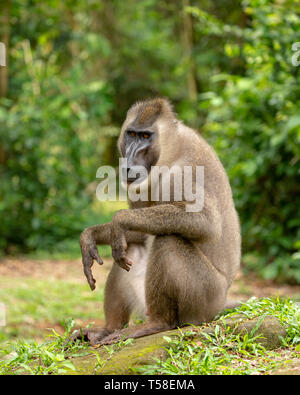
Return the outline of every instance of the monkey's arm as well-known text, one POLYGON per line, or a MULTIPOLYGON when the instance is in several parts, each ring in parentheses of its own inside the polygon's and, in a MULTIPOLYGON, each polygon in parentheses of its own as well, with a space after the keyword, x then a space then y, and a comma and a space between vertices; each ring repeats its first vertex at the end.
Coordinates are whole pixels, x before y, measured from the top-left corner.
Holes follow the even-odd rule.
MULTIPOLYGON (((80 237, 80 243, 82 255, 82 259, 84 270, 85 275, 90 286, 92 290, 95 289, 95 284, 96 280, 92 276, 91 268, 95 259, 100 265, 104 264, 98 253, 97 245, 111 245, 111 236, 112 222, 104 224, 96 225, 86 229, 83 231, 80 237)), ((126 244, 134 243, 141 244, 145 241, 147 236, 146 234, 134 231, 125 231, 126 244)), ((129 260, 128 262, 129 266, 130 264, 129 260)))
MULTIPOLYGON (((95 225, 84 230, 81 235, 80 241, 84 243, 94 242, 98 245, 111 245, 111 231, 112 223, 110 222, 105 224, 95 225)), ((145 242, 147 236, 143 233, 134 231, 127 231, 125 237, 126 235, 126 240, 129 245, 131 243, 142 244, 145 242)))
MULTIPOLYGON (((215 203, 211 201, 199 212, 185 212, 185 205, 181 202, 175 202, 171 204, 162 204, 151 207, 127 210, 120 210, 114 216, 112 223, 112 230, 119 227, 125 232, 131 231, 142 232, 154 235, 158 235, 179 234, 189 239, 200 240, 205 240, 214 237, 219 237, 221 230, 221 219, 215 203)), ((111 240, 114 241, 114 234, 111 240)))
POLYGON ((144 232, 153 235, 161 235, 178 234, 190 240, 201 240, 205 241, 211 238, 217 238, 221 237, 221 219, 214 199, 207 199, 203 210, 199 212, 186 212, 184 203, 180 202, 175 202, 171 204, 163 204, 151 207, 129 210, 121 210, 116 213, 112 222, 111 239, 112 253, 115 260, 121 267, 129 270, 126 254, 127 245, 125 235, 127 231, 131 231, 144 232))

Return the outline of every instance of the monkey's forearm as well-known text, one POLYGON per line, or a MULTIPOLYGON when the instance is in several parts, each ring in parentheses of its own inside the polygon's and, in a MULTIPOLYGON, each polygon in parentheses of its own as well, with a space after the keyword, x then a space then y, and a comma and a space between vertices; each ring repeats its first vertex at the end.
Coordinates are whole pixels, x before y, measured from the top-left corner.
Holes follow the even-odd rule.
MULTIPOLYGON (((105 224, 95 225, 89 228, 85 229, 81 236, 81 242, 86 243, 93 242, 99 245, 111 245, 111 231, 112 223, 110 222, 105 224)), ((128 244, 132 243, 143 244, 146 239, 147 235, 144 233, 129 230, 125 232, 126 241, 128 244)))
POLYGON ((107 223, 105 224, 95 225, 89 228, 85 229, 83 233, 81 238, 85 239, 87 242, 87 240, 92 241, 98 245, 110 245, 111 235, 111 223, 107 223))
POLYGON ((122 210, 116 213, 113 222, 117 223, 125 232, 132 231, 143 232, 154 235, 180 234, 185 237, 191 239, 206 239, 212 237, 219 237, 221 233, 221 229, 218 211, 213 207, 209 207, 198 213, 186 212, 184 207, 174 204, 163 204, 152 207, 128 210, 122 210))
MULTIPOLYGON (((92 290, 94 290, 96 281, 93 277, 91 269, 95 259, 101 266, 104 263, 98 253, 97 244, 104 245, 104 244, 111 245, 113 250, 113 241, 112 230, 113 228, 112 223, 105 223, 107 224, 96 225, 86 229, 83 231, 80 237, 80 243, 82 255, 82 259, 84 270, 85 275, 90 286, 92 290)), ((147 236, 148 235, 138 232, 129 230, 123 232, 123 240, 126 245, 133 243, 138 243, 140 244, 144 242, 147 236)), ((126 263, 125 269, 129 270, 126 263)))

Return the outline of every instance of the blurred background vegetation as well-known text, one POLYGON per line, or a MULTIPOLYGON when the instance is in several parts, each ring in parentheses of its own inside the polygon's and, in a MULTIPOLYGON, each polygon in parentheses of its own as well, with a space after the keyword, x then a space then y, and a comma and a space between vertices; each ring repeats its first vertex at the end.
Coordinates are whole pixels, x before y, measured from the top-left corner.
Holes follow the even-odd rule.
POLYGON ((0 39, 7 47, 7 67, 0 67, 0 248, 1 255, 30 253, 37 251, 79 253, 78 238, 84 227, 108 221, 113 211, 119 208, 117 203, 104 204, 95 200, 96 170, 102 164, 118 165, 116 140, 128 107, 137 100, 157 95, 166 96, 172 101, 180 118, 200 131, 216 150, 229 175, 243 231, 243 266, 245 270, 254 270, 266 278, 300 284, 300 160, 300 67, 292 65, 292 44, 300 41, 300 3, 296 0, 172 0, 108 0, 2 0, 0 4, 0 39))

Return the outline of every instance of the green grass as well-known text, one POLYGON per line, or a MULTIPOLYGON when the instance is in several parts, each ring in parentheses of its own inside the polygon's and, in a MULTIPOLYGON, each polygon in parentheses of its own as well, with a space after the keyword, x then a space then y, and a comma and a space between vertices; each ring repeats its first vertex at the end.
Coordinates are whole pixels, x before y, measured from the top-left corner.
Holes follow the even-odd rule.
POLYGON ((241 307, 224 313, 221 318, 226 318, 233 317, 238 314, 245 315, 249 319, 265 315, 269 315, 277 318, 286 329, 287 335, 284 341, 284 345, 288 346, 300 343, 300 311, 299 304, 297 304, 289 298, 278 298, 280 297, 258 299, 254 297, 247 302, 243 303, 241 307))
POLYGON ((95 292, 91 292, 88 286, 84 282, 80 283, 55 279, 15 278, 4 277, 0 279, 0 301, 6 305, 6 326, 0 329, 0 374, 62 374, 68 369, 74 369, 69 357, 73 357, 87 349, 87 345, 78 341, 74 344, 70 343, 65 350, 63 344, 75 324, 75 320, 65 317, 75 317, 77 326, 81 326, 82 321, 92 322, 95 318, 103 320, 103 310, 102 306, 103 296, 103 286, 95 292), (51 328, 58 326, 61 333, 51 328))
POLYGON ((46 333, 44 329, 45 323, 49 323, 49 326, 61 325, 67 317, 74 317, 83 320, 103 319, 103 311, 102 307, 103 295, 103 287, 99 288, 96 292, 91 292, 89 288, 85 283, 67 282, 62 280, 54 279, 46 280, 30 278, 10 278, 6 277, 0 279, 0 301, 6 305, 6 319, 7 325, 0 329, 0 341, 13 340, 17 338, 28 339, 38 336, 42 336, 46 333))
POLYGON ((48 335, 49 340, 42 344, 32 341, 18 341, 14 346, 13 351, 6 350, 2 350, 2 357, 0 361, 0 375, 11 374, 26 374, 38 375, 59 374, 63 374, 70 370, 75 370, 74 364, 70 361, 70 357, 81 356, 91 352, 87 350, 89 346, 85 343, 81 343, 77 340, 76 342, 68 342, 68 337, 72 331, 75 322, 71 319, 64 322, 65 330, 63 335, 58 334, 55 330, 52 330, 52 334, 48 335))
MULTIPOLYGON (((213 333, 207 334, 200 341, 193 331, 184 332, 176 339, 165 338, 169 343, 167 348, 168 356, 167 361, 154 360, 153 364, 136 369, 137 374, 193 375, 208 374, 236 375, 265 374, 280 366, 288 359, 299 357, 300 345, 300 310, 290 299, 268 298, 258 299, 252 298, 238 309, 228 310, 219 317, 213 333), (256 341, 257 337, 255 331, 249 334, 238 334, 220 324, 223 319, 243 314, 249 319, 270 315, 278 318, 286 330, 286 336, 282 341, 282 349, 269 351, 256 341)), ((8 308, 7 326, 1 329, 0 374, 62 374, 75 369, 71 358, 89 353, 87 344, 80 342, 64 344, 75 325, 75 321, 69 317, 79 317, 91 322, 95 317, 95 311, 101 316, 102 309, 100 305, 103 297, 103 288, 96 293, 90 292, 87 285, 82 285, 75 282, 66 282, 62 280, 18 279, 11 279, 11 285, 7 280, 0 279, 0 300, 6 303, 8 308), (57 323, 64 326, 64 334, 52 329, 45 340, 45 330, 41 331, 43 341, 33 341, 32 337, 37 334, 37 324, 48 321, 52 327, 57 323), (31 324, 25 325, 30 317, 31 324)), ((109 355, 133 340, 132 339, 106 348, 109 355)), ((95 367, 99 367, 106 362, 99 359, 95 367)))
MULTIPOLYGON (((175 339, 166 338, 169 344, 167 348, 168 356, 166 361, 155 360, 153 364, 136 369, 136 373, 140 374, 191 375, 208 375, 212 374, 233 375, 267 374, 271 370, 279 367, 286 362, 283 356, 283 349, 271 351, 266 350, 263 346, 256 341, 255 331, 249 334, 236 334, 231 328, 224 329, 223 326, 216 324, 213 335, 202 332, 204 339, 200 341, 196 339, 194 331, 182 332, 181 336, 175 339)), ((288 358, 299 358, 300 344, 300 309, 290 299, 268 298, 257 300, 253 298, 238 309, 228 311, 219 317, 219 321, 242 314, 250 319, 261 316, 271 315, 279 319, 286 330, 287 335, 282 341, 282 347, 288 351, 288 358)))

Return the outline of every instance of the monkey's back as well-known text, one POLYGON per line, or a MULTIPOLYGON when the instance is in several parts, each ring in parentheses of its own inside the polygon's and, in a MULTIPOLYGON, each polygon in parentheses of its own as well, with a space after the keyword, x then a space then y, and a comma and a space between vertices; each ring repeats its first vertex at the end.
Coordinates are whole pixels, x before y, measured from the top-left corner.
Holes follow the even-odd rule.
POLYGON ((240 225, 238 215, 235 208, 231 187, 224 167, 214 150, 198 133, 182 124, 181 134, 183 138, 184 149, 188 154, 185 160, 185 165, 200 166, 204 166, 204 210, 210 210, 210 200, 217 202, 217 214, 221 222, 221 233, 219 236, 209 240, 200 242, 200 248, 212 263, 216 269, 225 275, 228 281, 228 287, 231 284, 240 266, 241 252, 241 244, 240 225))

